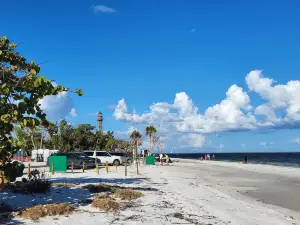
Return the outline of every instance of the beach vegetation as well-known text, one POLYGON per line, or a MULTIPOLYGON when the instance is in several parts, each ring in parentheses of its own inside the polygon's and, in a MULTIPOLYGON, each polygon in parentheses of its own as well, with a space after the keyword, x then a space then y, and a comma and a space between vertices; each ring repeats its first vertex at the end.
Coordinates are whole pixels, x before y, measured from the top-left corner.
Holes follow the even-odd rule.
POLYGON ((63 187, 68 187, 66 188, 76 187, 76 184, 70 183, 52 183, 52 187, 60 187, 58 188, 63 187))
MULTIPOLYGON (((25 57, 21 56, 16 49, 18 45, 10 41, 5 35, 0 38, 0 112, 0 171, 4 169, 6 165, 10 163, 13 156, 22 146, 22 140, 14 141, 13 129, 16 127, 23 129, 35 130, 38 126, 47 127, 49 124, 46 115, 40 107, 39 100, 48 95, 56 95, 63 91, 74 92, 80 96, 84 93, 81 89, 73 91, 60 85, 55 84, 44 76, 40 75, 40 65, 32 60, 28 61, 25 57)), ((12 167, 12 169, 17 170, 17 167, 12 167)), ((16 175, 18 173, 12 173, 16 175)))
POLYGON ((112 187, 108 185, 104 184, 90 184, 83 186, 84 189, 88 189, 91 193, 97 193, 106 192, 110 192, 112 191, 112 187))
POLYGON ((20 213, 20 217, 27 219, 33 220, 34 221, 38 221, 40 218, 48 216, 64 215, 66 216, 71 214, 74 210, 74 208, 68 204, 66 203, 53 203, 55 204, 39 205, 28 208, 24 210, 20 213))
POLYGON ((114 194, 114 195, 116 198, 120 198, 122 200, 131 200, 129 201, 137 199, 143 196, 143 193, 139 191, 128 189, 118 189, 114 194))
POLYGON ((28 179, 24 178, 23 177, 22 182, 16 182, 13 184, 9 186, 14 192, 18 193, 27 194, 46 193, 50 191, 51 186, 51 182, 47 179, 45 179, 44 173, 40 174, 41 173, 37 170, 33 170, 34 171, 31 171, 29 177, 28 175, 28 179))
POLYGON ((154 145, 154 141, 155 135, 157 132, 156 128, 153 126, 150 126, 146 127, 146 136, 150 137, 149 138, 149 153, 151 156, 153 149, 154 145))
POLYGON ((120 206, 120 204, 113 198, 109 196, 105 195, 106 196, 97 196, 93 199, 92 206, 99 209, 107 212, 109 211, 113 211, 115 212, 119 210, 120 206))

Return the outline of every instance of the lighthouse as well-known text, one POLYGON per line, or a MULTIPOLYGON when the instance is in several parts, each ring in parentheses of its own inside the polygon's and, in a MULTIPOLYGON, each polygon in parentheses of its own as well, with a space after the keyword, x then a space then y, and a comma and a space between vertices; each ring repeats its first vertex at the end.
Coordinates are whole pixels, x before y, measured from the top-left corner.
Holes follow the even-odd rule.
POLYGON ((102 135, 103 131, 103 125, 102 127, 103 119, 102 112, 99 112, 97 116, 98 133, 99 131, 102 135))

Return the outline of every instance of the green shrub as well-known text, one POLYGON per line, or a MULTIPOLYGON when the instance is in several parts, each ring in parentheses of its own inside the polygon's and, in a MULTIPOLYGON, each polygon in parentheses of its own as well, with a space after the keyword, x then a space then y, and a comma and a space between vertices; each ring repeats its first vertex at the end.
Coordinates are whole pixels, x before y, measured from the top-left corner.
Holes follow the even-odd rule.
POLYGON ((24 164, 17 161, 12 162, 11 164, 11 162, 4 164, 3 168, 4 174, 4 175, 8 180, 9 182, 13 182, 15 181, 17 177, 19 177, 23 176, 23 173, 25 166, 24 164))
POLYGON ((51 186, 51 182, 45 178, 43 172, 41 175, 40 172, 38 170, 34 170, 30 173, 28 181, 26 178, 22 178, 22 182, 16 182, 13 186, 13 191, 17 193, 28 194, 40 193, 44 193, 49 192, 51 186))
POLYGON ((86 185, 82 188, 87 189, 91 192, 94 193, 106 192, 110 192, 112 191, 112 187, 108 185, 104 184, 88 184, 90 185, 86 185))

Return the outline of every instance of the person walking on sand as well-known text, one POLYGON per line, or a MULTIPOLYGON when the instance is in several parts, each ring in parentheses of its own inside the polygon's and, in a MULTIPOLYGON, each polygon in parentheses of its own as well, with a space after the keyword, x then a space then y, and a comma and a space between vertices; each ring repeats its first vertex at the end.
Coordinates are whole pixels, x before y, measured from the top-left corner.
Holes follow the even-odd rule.
POLYGON ((245 164, 247 164, 248 158, 247 154, 246 156, 245 154, 245 160, 244 158, 245 164))
POLYGON ((166 153, 165 157, 166 155, 166 162, 168 166, 169 164, 169 157, 166 153))
POLYGON ((161 164, 163 164, 163 154, 161 152, 160 155, 159 154, 161 164))
POLYGON ((207 160, 210 160, 210 154, 207 154, 207 160))

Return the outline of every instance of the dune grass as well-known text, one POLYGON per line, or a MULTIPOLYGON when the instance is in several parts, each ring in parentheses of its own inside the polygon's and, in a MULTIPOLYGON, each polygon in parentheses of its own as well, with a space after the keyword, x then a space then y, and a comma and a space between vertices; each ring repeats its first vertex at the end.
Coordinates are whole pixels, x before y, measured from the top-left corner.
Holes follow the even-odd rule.
POLYGON ((35 221, 38 221, 40 218, 48 216, 64 215, 68 215, 72 213, 74 210, 74 208, 68 204, 66 203, 54 203, 56 204, 39 205, 32 207, 28 208, 23 211, 22 212, 20 216, 23 218, 28 219, 35 221))
POLYGON ((119 210, 120 206, 120 204, 113 198, 109 196, 98 196, 93 199, 92 206, 99 209, 107 212, 109 211, 113 211, 115 212, 119 210))
POLYGON ((120 198, 122 200, 134 200, 139 198, 143 196, 143 193, 142 192, 129 189, 118 189, 114 194, 114 195, 116 198, 120 198))
POLYGON ((55 187, 76 187, 76 185, 72 183, 53 183, 52 186, 55 187))
POLYGON ((91 184, 83 186, 84 189, 88 189, 90 192, 95 193, 107 192, 111 192, 112 191, 112 187, 108 185, 104 184, 91 184))

